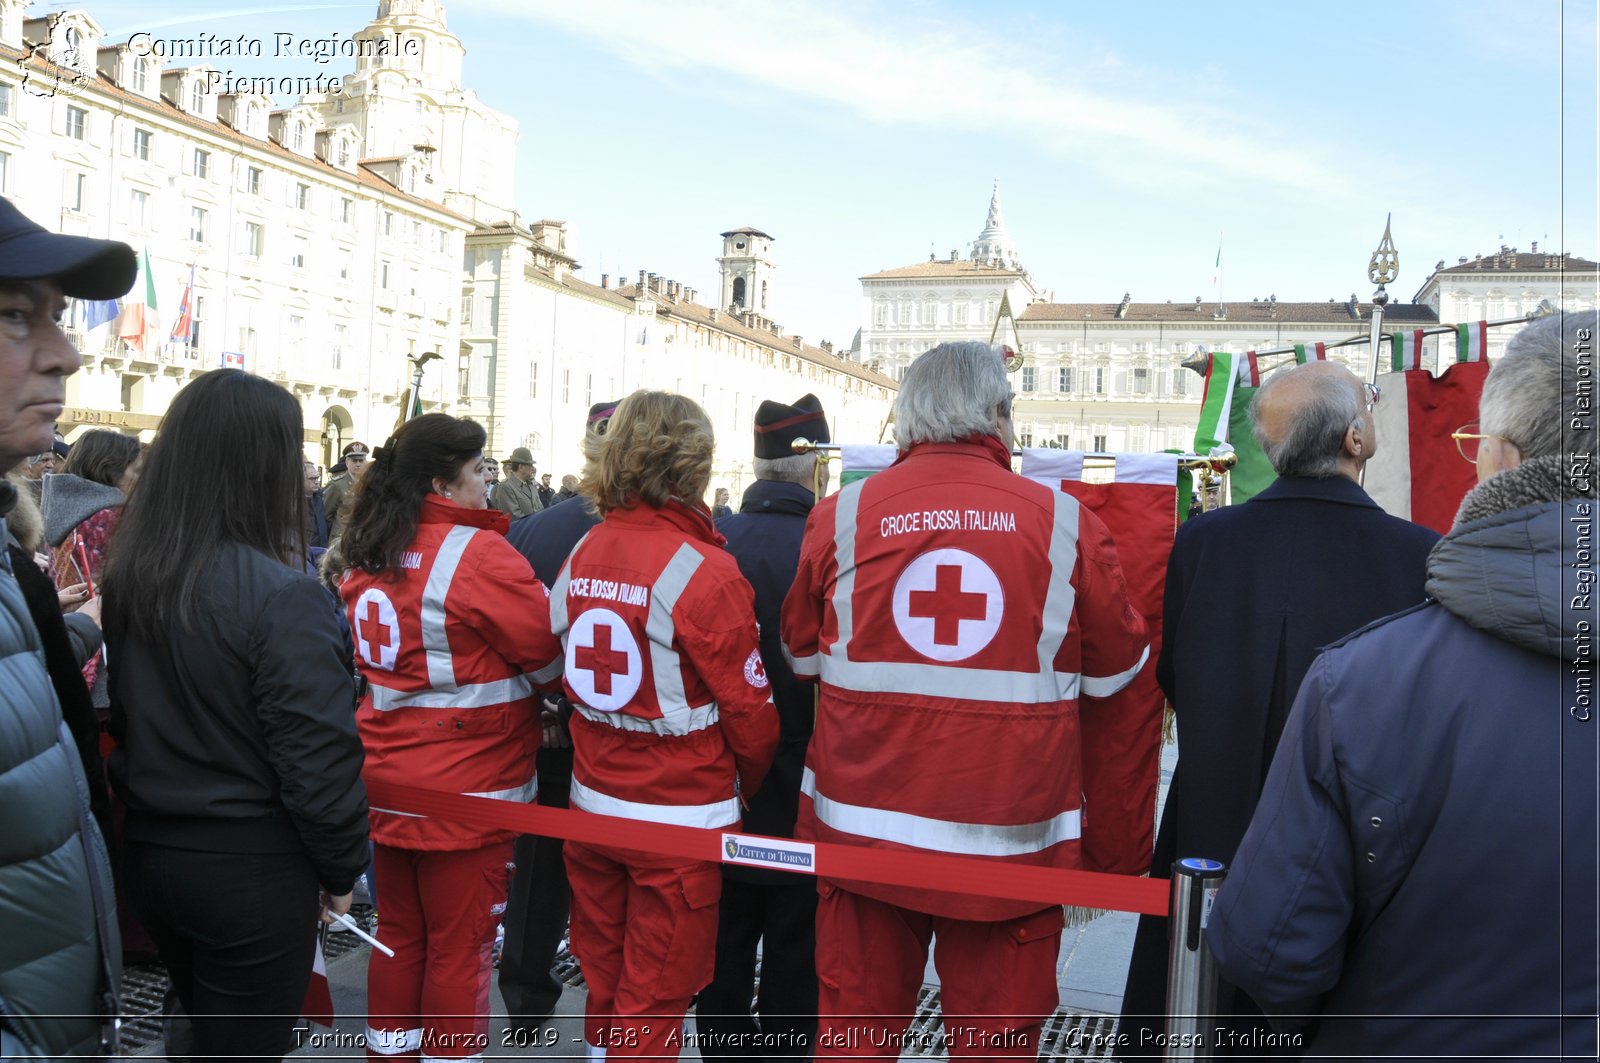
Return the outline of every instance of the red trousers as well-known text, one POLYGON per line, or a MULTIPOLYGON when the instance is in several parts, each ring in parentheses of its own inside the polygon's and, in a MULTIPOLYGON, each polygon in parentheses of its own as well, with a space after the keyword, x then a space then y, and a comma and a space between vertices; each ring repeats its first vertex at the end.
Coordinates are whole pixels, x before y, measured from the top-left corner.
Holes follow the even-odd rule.
POLYGON ((493 941, 506 902, 513 847, 509 841, 471 850, 437 852, 375 845, 374 870, 383 891, 377 938, 396 953, 393 959, 374 949, 368 965, 368 1059, 457 1059, 484 1054, 488 1045, 493 941))
POLYGON ((571 892, 570 941, 588 987, 584 1037, 590 1049, 604 1049, 606 1058, 677 1058, 681 1051, 683 1019, 693 997, 713 979, 722 875, 718 863, 689 862, 568 842, 564 849, 571 892))
POLYGON ((820 882, 816 932, 820 1023, 814 1059, 869 1057, 894 1060, 914 1047, 906 1041, 932 938, 935 965, 939 975, 946 1037, 951 1058, 1035 1058, 1042 1022, 1059 1006, 1056 966, 1064 920, 1059 906, 1000 923, 945 919, 850 893, 824 880, 820 882))

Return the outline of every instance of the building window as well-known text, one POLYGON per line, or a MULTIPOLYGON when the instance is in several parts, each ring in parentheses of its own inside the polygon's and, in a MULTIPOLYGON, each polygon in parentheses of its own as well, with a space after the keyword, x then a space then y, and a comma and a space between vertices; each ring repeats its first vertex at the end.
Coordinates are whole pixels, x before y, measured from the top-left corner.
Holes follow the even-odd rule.
POLYGON ((342 370, 342 357, 344 346, 347 341, 348 327, 343 324, 336 324, 334 328, 333 342, 331 353, 331 367, 335 370, 342 370))
POLYGON ((1060 367, 1058 370, 1058 391, 1065 393, 1070 393, 1073 389, 1073 369, 1070 367, 1060 367))
POLYGON ((390 288, 391 276, 391 263, 387 261, 382 261, 380 269, 380 288, 387 290, 390 288))
POLYGON ((1025 366, 1022 370, 1021 390, 1026 393, 1033 393, 1036 389, 1036 368, 1029 366, 1025 366))
POLYGON ((5 152, 0 152, 0 193, 4 193, 8 191, 9 187, 9 179, 8 181, 9 170, 10 154, 5 152))
POLYGON ((338 260, 338 278, 342 281, 348 281, 350 269, 352 262, 352 254, 348 251, 344 251, 340 253, 338 260))
POLYGON ((1092 451, 1103 453, 1107 451, 1107 437, 1103 434, 1094 434, 1093 439, 1092 451))
POLYGON ((1149 370, 1144 367, 1135 367, 1132 372, 1132 392, 1137 395, 1143 395, 1149 393, 1149 370))
POLYGON ((292 139, 292 148, 297 152, 303 152, 305 147, 305 134, 306 130, 305 123, 297 121, 293 124, 292 139))
POLYGON ((1187 392, 1187 380, 1188 370, 1180 368, 1173 371, 1172 380, 1172 395, 1180 397, 1186 396, 1187 392))
POLYGON ((1095 394, 1104 394, 1106 389, 1105 386, 1106 370, 1102 367, 1095 368, 1094 387, 1095 394))
POLYGON ((938 324, 937 309, 937 304, 933 302, 924 302, 922 309, 922 322, 925 327, 934 327, 938 324))
POLYGON ((468 327, 472 325, 473 312, 473 297, 470 293, 462 295, 460 311, 460 322, 463 327, 468 327))
POLYGON ((965 303, 957 303, 952 308, 952 320, 955 325, 966 325, 968 322, 968 316, 969 306, 965 303))
POLYGON ((386 236, 392 236, 393 232, 395 216, 392 211, 385 211, 383 218, 383 234, 386 236))
POLYGON ((352 222, 354 205, 353 200, 348 197, 341 197, 340 204, 339 220, 343 223, 348 224, 352 222))
POLYGON ((193 170, 195 176, 204 179, 209 177, 209 165, 210 153, 197 147, 194 151, 193 160, 193 170))
POLYGON ((529 368, 529 384, 528 393, 530 398, 538 398, 538 367, 537 363, 530 363, 529 368))
POLYGON ((304 210, 309 209, 310 197, 310 190, 308 185, 304 183, 297 183, 295 188, 294 205, 297 209, 304 210))
POLYGON ((411 238, 410 242, 419 246, 422 244, 422 229, 420 221, 414 219, 411 224, 411 238))
POLYGON ((293 249, 290 260, 291 268, 306 269, 306 255, 307 243, 306 238, 297 236, 294 240, 293 249))
POLYGON ((88 178, 86 174, 74 172, 69 172, 64 175, 63 202, 65 209, 75 212, 82 212, 86 207, 88 188, 88 178))
POLYGON ((260 223, 247 220, 245 224, 244 253, 248 256, 259 259, 264 251, 264 226, 260 223))
POLYGON ((245 184, 245 191, 252 195, 259 195, 261 191, 262 172, 260 168, 252 166, 247 169, 245 184))
POLYGON ((13 113, 13 87, 10 83, 0 82, 0 117, 11 117, 13 113))
POLYGON ((297 350, 303 345, 304 331, 304 317, 297 315, 290 315, 288 319, 288 345, 291 350, 297 350))
POLYGON ((136 60, 133 66, 132 85, 133 90, 142 94, 148 93, 149 74, 148 63, 143 60, 136 60))
POLYGON ((1020 429, 1017 436, 1018 446, 1025 448, 1032 447, 1033 443, 1033 427, 1030 425, 1020 429))
POLYGON ((193 349, 198 350, 201 345, 201 332, 205 311, 205 300, 204 296, 194 295, 190 318, 190 328, 186 345, 193 349))
POLYGON ((67 110, 66 129, 67 136, 79 140, 85 139, 86 133, 87 113, 85 109, 74 106, 68 106, 67 110))
POLYGON ((189 95, 189 112, 196 115, 203 114, 205 109, 205 82, 196 80, 191 83, 189 95))
POLYGON ((593 374, 586 374, 584 406, 593 406, 593 374))
POLYGON ((208 214, 205 209, 198 207, 191 207, 191 224, 189 236, 190 241, 199 243, 205 241, 208 214))
POLYGON ((884 302, 877 302, 874 308, 874 325, 877 327, 883 327, 887 324, 888 314, 888 304, 884 302))
POLYGON ((149 161, 151 153, 151 147, 153 139, 153 135, 151 131, 143 129, 135 129, 133 136, 133 156, 142 161, 149 161))
POLYGON ((145 228, 148 223, 148 208, 149 196, 148 192, 140 189, 135 189, 130 191, 130 219, 134 228, 145 228))
MULTIPOLYGON (((341 140, 337 150, 337 165, 342 169, 348 169, 350 166, 350 148, 348 140, 341 140)), ((342 99, 338 104, 342 111, 342 99)))
POLYGON ((562 391, 561 400, 564 405, 570 402, 570 391, 571 373, 570 369, 563 369, 562 374, 562 391))

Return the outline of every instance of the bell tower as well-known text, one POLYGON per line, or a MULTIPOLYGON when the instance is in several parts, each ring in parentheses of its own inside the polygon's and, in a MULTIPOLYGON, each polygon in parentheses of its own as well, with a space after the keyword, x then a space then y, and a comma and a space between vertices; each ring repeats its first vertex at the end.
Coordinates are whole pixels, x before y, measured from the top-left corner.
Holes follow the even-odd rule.
POLYGON ((758 229, 746 227, 721 233, 723 244, 722 255, 718 258, 721 281, 720 307, 731 312, 748 311, 770 319, 772 315, 772 301, 775 294, 772 283, 775 267, 769 255, 774 238, 758 229))

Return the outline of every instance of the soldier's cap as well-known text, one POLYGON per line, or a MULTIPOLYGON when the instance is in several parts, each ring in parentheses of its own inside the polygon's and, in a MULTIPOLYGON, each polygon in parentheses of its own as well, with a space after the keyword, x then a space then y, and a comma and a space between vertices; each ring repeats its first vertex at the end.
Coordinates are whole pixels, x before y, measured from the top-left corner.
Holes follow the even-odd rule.
POLYGON ((347 457, 354 453, 364 456, 369 456, 369 449, 366 444, 358 441, 353 441, 345 446, 341 452, 341 457, 347 457))
POLYGON ((0 197, 0 280, 55 280, 65 296, 82 299, 110 300, 126 294, 133 285, 138 269, 135 253, 129 245, 116 241, 53 233, 24 216, 9 199, 0 197))
POLYGON ((774 459, 795 456, 791 444, 796 439, 803 438, 815 443, 831 442, 827 421, 821 403, 814 394, 806 394, 791 405, 771 400, 762 401, 756 412, 754 426, 754 449, 756 458, 774 459))
POLYGON ((503 462, 504 466, 534 465, 535 463, 528 447, 516 447, 503 462))

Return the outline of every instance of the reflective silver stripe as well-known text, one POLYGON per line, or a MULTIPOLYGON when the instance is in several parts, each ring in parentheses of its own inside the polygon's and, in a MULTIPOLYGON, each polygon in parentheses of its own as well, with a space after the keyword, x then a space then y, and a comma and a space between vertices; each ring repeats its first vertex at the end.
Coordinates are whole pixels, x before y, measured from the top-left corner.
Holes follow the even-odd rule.
POLYGON ((1132 667, 1114 675, 1104 677, 1082 676, 1081 689, 1083 696, 1104 697, 1112 695, 1121 690, 1131 682, 1145 664, 1149 656, 1150 648, 1148 644, 1142 650, 1138 659, 1132 667))
POLYGON ((593 723, 607 725, 615 729, 661 735, 680 736, 706 729, 719 721, 718 706, 714 703, 697 707, 679 706, 666 713, 663 718, 652 720, 635 717, 618 712, 605 712, 581 705, 573 705, 579 714, 593 723))
POLYGON ((478 797, 524 803, 529 803, 533 801, 536 790, 536 779, 531 777, 528 781, 518 786, 507 789, 487 792, 467 792, 462 796, 478 797))
POLYGON ((846 486, 839 493, 836 508, 835 543, 835 563, 836 573, 833 601, 836 617, 837 637, 828 652, 842 660, 848 660, 849 643, 853 633, 853 617, 851 605, 855 578, 856 556, 856 527, 862 490, 867 481, 863 479, 846 486))
POLYGON ((542 673, 531 673, 483 683, 469 684, 458 687, 417 691, 403 691, 375 684, 369 684, 372 707, 379 712, 403 708, 470 709, 494 707, 534 695, 534 679, 542 673))
POLYGON ((1059 843, 1080 838, 1080 810, 1074 809, 1040 822, 1012 825, 999 825, 940 820, 900 812, 842 803, 817 793, 814 773, 808 767, 803 774, 801 791, 812 798, 816 818, 833 829, 861 837, 887 841, 927 850, 963 855, 1006 857, 1039 852, 1059 843))
POLYGON ((1052 531, 1048 554, 1050 568, 1049 583, 1043 609, 1041 633, 1037 648, 1040 673, 1047 674, 1053 673, 1055 660, 1069 631, 1076 593, 1071 581, 1076 567, 1080 511, 1078 501, 1066 493, 1054 490, 1049 493, 1053 503, 1052 531))
POLYGON ((420 613, 422 642, 425 652, 430 686, 437 690, 453 689, 455 685, 453 662, 446 631, 446 600, 455 572, 470 541, 478 529, 458 525, 452 528, 439 547, 423 591, 420 613))
POLYGON ((1072 700, 1079 696, 1079 678, 1078 673, 1005 671, 903 662, 856 662, 825 655, 822 666, 822 679, 828 685, 852 691, 895 693, 1020 705, 1035 705, 1072 700))
POLYGON ((649 646, 657 702, 665 715, 667 706, 680 706, 687 710, 687 700, 682 677, 681 657, 672 647, 675 635, 672 613, 681 594, 705 558, 691 544, 683 543, 653 582, 650 591, 650 601, 645 633, 649 646))
POLYGON ((420 814, 396 810, 374 806, 370 806, 370 811, 411 818, 428 818, 420 814))
POLYGON ((529 674, 533 682, 540 685, 546 685, 559 678, 563 675, 564 665, 564 655, 558 655, 550 665, 529 674))
POLYGON ((552 629, 557 638, 561 639, 570 628, 570 623, 567 604, 567 593, 571 575, 571 561, 595 529, 592 526, 568 554, 562 565, 556 580, 550 589, 551 603, 551 619, 552 629))
POLYGON ((396 1055, 419 1050, 423 1031, 419 1028, 400 1030, 379 1030, 368 1025, 366 1029, 366 1044, 375 1052, 381 1055, 396 1055))
POLYGON ((820 655, 815 653, 804 657, 795 657, 786 644, 780 644, 785 658, 794 674, 797 676, 814 678, 820 675, 821 661, 820 655))
POLYGON ((735 798, 703 805, 665 805, 634 802, 604 794, 590 788, 576 778, 572 779, 570 794, 571 807, 594 813, 635 820, 690 827, 713 828, 726 826, 739 821, 739 807, 735 798))

